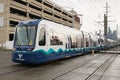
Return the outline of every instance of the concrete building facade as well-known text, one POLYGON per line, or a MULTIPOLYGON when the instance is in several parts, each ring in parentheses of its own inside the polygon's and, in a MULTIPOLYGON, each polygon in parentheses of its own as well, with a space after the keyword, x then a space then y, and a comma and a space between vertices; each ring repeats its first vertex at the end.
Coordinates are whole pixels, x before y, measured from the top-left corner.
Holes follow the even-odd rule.
POLYGON ((0 0, 0 46, 4 46, 4 43, 5 45, 7 41, 12 41, 13 39, 15 27, 18 23, 20 21, 34 19, 45 19, 59 23, 67 26, 72 27, 74 26, 74 28, 79 29, 80 29, 80 21, 75 19, 75 18, 72 17, 76 16, 72 14, 72 13, 65 10, 59 6, 48 0, 0 0))

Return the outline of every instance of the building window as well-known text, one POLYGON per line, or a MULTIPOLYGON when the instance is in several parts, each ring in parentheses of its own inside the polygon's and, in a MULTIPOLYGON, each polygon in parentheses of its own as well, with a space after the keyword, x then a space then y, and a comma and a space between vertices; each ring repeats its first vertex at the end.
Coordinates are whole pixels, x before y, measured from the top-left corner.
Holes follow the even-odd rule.
POLYGON ((53 9, 59 12, 61 12, 61 10, 56 8, 53 9))
POLYGON ((49 3, 43 2, 44 4, 45 5, 50 8, 54 7, 53 6, 52 4, 48 2, 49 3))
POLYGON ((42 3, 42 0, 35 0, 37 1, 41 3, 42 3))
POLYGON ((14 1, 21 4, 26 5, 27 4, 26 0, 12 0, 14 1))
POLYGON ((55 17, 60 19, 61 17, 57 15, 54 14, 54 18, 55 17))
POLYGON ((4 25, 4 18, 2 17, 0 17, 0 27, 4 25))
POLYGON ((43 10, 40 8, 42 7, 38 7, 31 4, 29 4, 29 8, 30 7, 39 11, 43 10))
POLYGON ((18 23, 19 22, 13 21, 10 20, 10 27, 16 27, 16 26, 18 23))
POLYGON ((46 10, 43 11, 43 12, 49 15, 52 15, 53 13, 46 10))
POLYGON ((14 8, 10 7, 10 13, 20 16, 26 17, 27 16, 27 12, 22 11, 14 8))
POLYGON ((9 41, 13 41, 14 37, 14 34, 9 34, 9 41))
POLYGON ((41 19, 41 17, 37 15, 31 14, 29 14, 29 17, 32 19, 41 19))
POLYGON ((0 13, 3 13, 4 11, 4 4, 2 2, 0 5, 0 13))

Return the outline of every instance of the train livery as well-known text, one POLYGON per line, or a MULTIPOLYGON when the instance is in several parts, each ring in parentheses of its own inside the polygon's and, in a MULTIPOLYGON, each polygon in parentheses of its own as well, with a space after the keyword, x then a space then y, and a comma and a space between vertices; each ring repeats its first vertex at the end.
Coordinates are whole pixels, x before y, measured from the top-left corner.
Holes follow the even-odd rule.
POLYGON ((73 56, 89 53, 87 52, 91 52, 92 49, 96 50, 94 51, 99 51, 103 46, 103 48, 105 47, 103 44, 103 39, 88 33, 65 26, 61 24, 55 23, 47 20, 41 19, 37 19, 35 20, 22 21, 17 24, 15 34, 14 41, 14 49, 12 53, 12 61, 14 62, 28 64, 37 64, 49 61, 63 58, 73 56))

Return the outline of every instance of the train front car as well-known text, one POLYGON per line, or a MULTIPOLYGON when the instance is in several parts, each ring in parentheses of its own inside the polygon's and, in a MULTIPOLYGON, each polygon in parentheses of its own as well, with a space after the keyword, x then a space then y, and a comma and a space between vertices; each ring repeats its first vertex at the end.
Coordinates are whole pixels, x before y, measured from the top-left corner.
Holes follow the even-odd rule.
POLYGON ((70 28, 67 26, 66 26, 49 21, 41 19, 42 20, 37 20, 23 21, 19 22, 19 23, 16 28, 14 42, 14 50, 12 53, 12 60, 13 62, 29 64, 37 64, 53 60, 69 57, 75 56, 83 54, 90 52, 91 52, 91 49, 94 49, 95 51, 99 50, 98 42, 98 38, 97 38, 94 36, 89 34, 82 31, 77 30, 72 28, 70 28))
POLYGON ((22 63, 29 63, 27 64, 32 63, 37 63, 36 56, 35 52, 34 54, 33 51, 35 47, 35 44, 37 32, 38 25, 40 21, 41 20, 32 20, 30 21, 23 21, 19 22, 19 23, 16 27, 15 35, 14 40, 14 49, 12 53, 12 60, 13 62, 22 63))

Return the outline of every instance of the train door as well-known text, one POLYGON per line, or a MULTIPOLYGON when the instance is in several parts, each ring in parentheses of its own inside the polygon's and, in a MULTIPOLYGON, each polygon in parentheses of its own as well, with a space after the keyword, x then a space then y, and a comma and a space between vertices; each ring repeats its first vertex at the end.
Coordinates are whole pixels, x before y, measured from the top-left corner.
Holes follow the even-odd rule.
POLYGON ((77 36, 77 48, 82 48, 83 36, 81 31, 77 36))
POLYGON ((78 38, 76 40, 77 44, 77 48, 81 48, 81 34, 78 34, 76 38, 78 38))
POLYGON ((89 47, 89 37, 88 33, 84 32, 84 48, 87 47, 89 47))
POLYGON ((85 35, 86 47, 89 47, 89 34, 87 32, 85 35))
POLYGON ((90 48, 91 46, 91 36, 88 32, 88 34, 89 38, 88 36, 89 40, 89 44, 88 44, 90 48))
POLYGON ((43 27, 44 26, 40 27, 40 29, 38 33, 38 49, 48 50, 47 49, 47 39, 46 30, 45 26, 43 27))
POLYGON ((71 35, 67 35, 67 40, 66 45, 66 49, 70 49, 72 44, 72 42, 71 35))
POLYGON ((46 33, 45 28, 41 28, 40 30, 39 37, 39 45, 41 46, 45 46, 46 42, 46 33))
POLYGON ((84 34, 82 30, 82 34, 81 43, 81 47, 84 48, 85 46, 84 38, 84 34))

